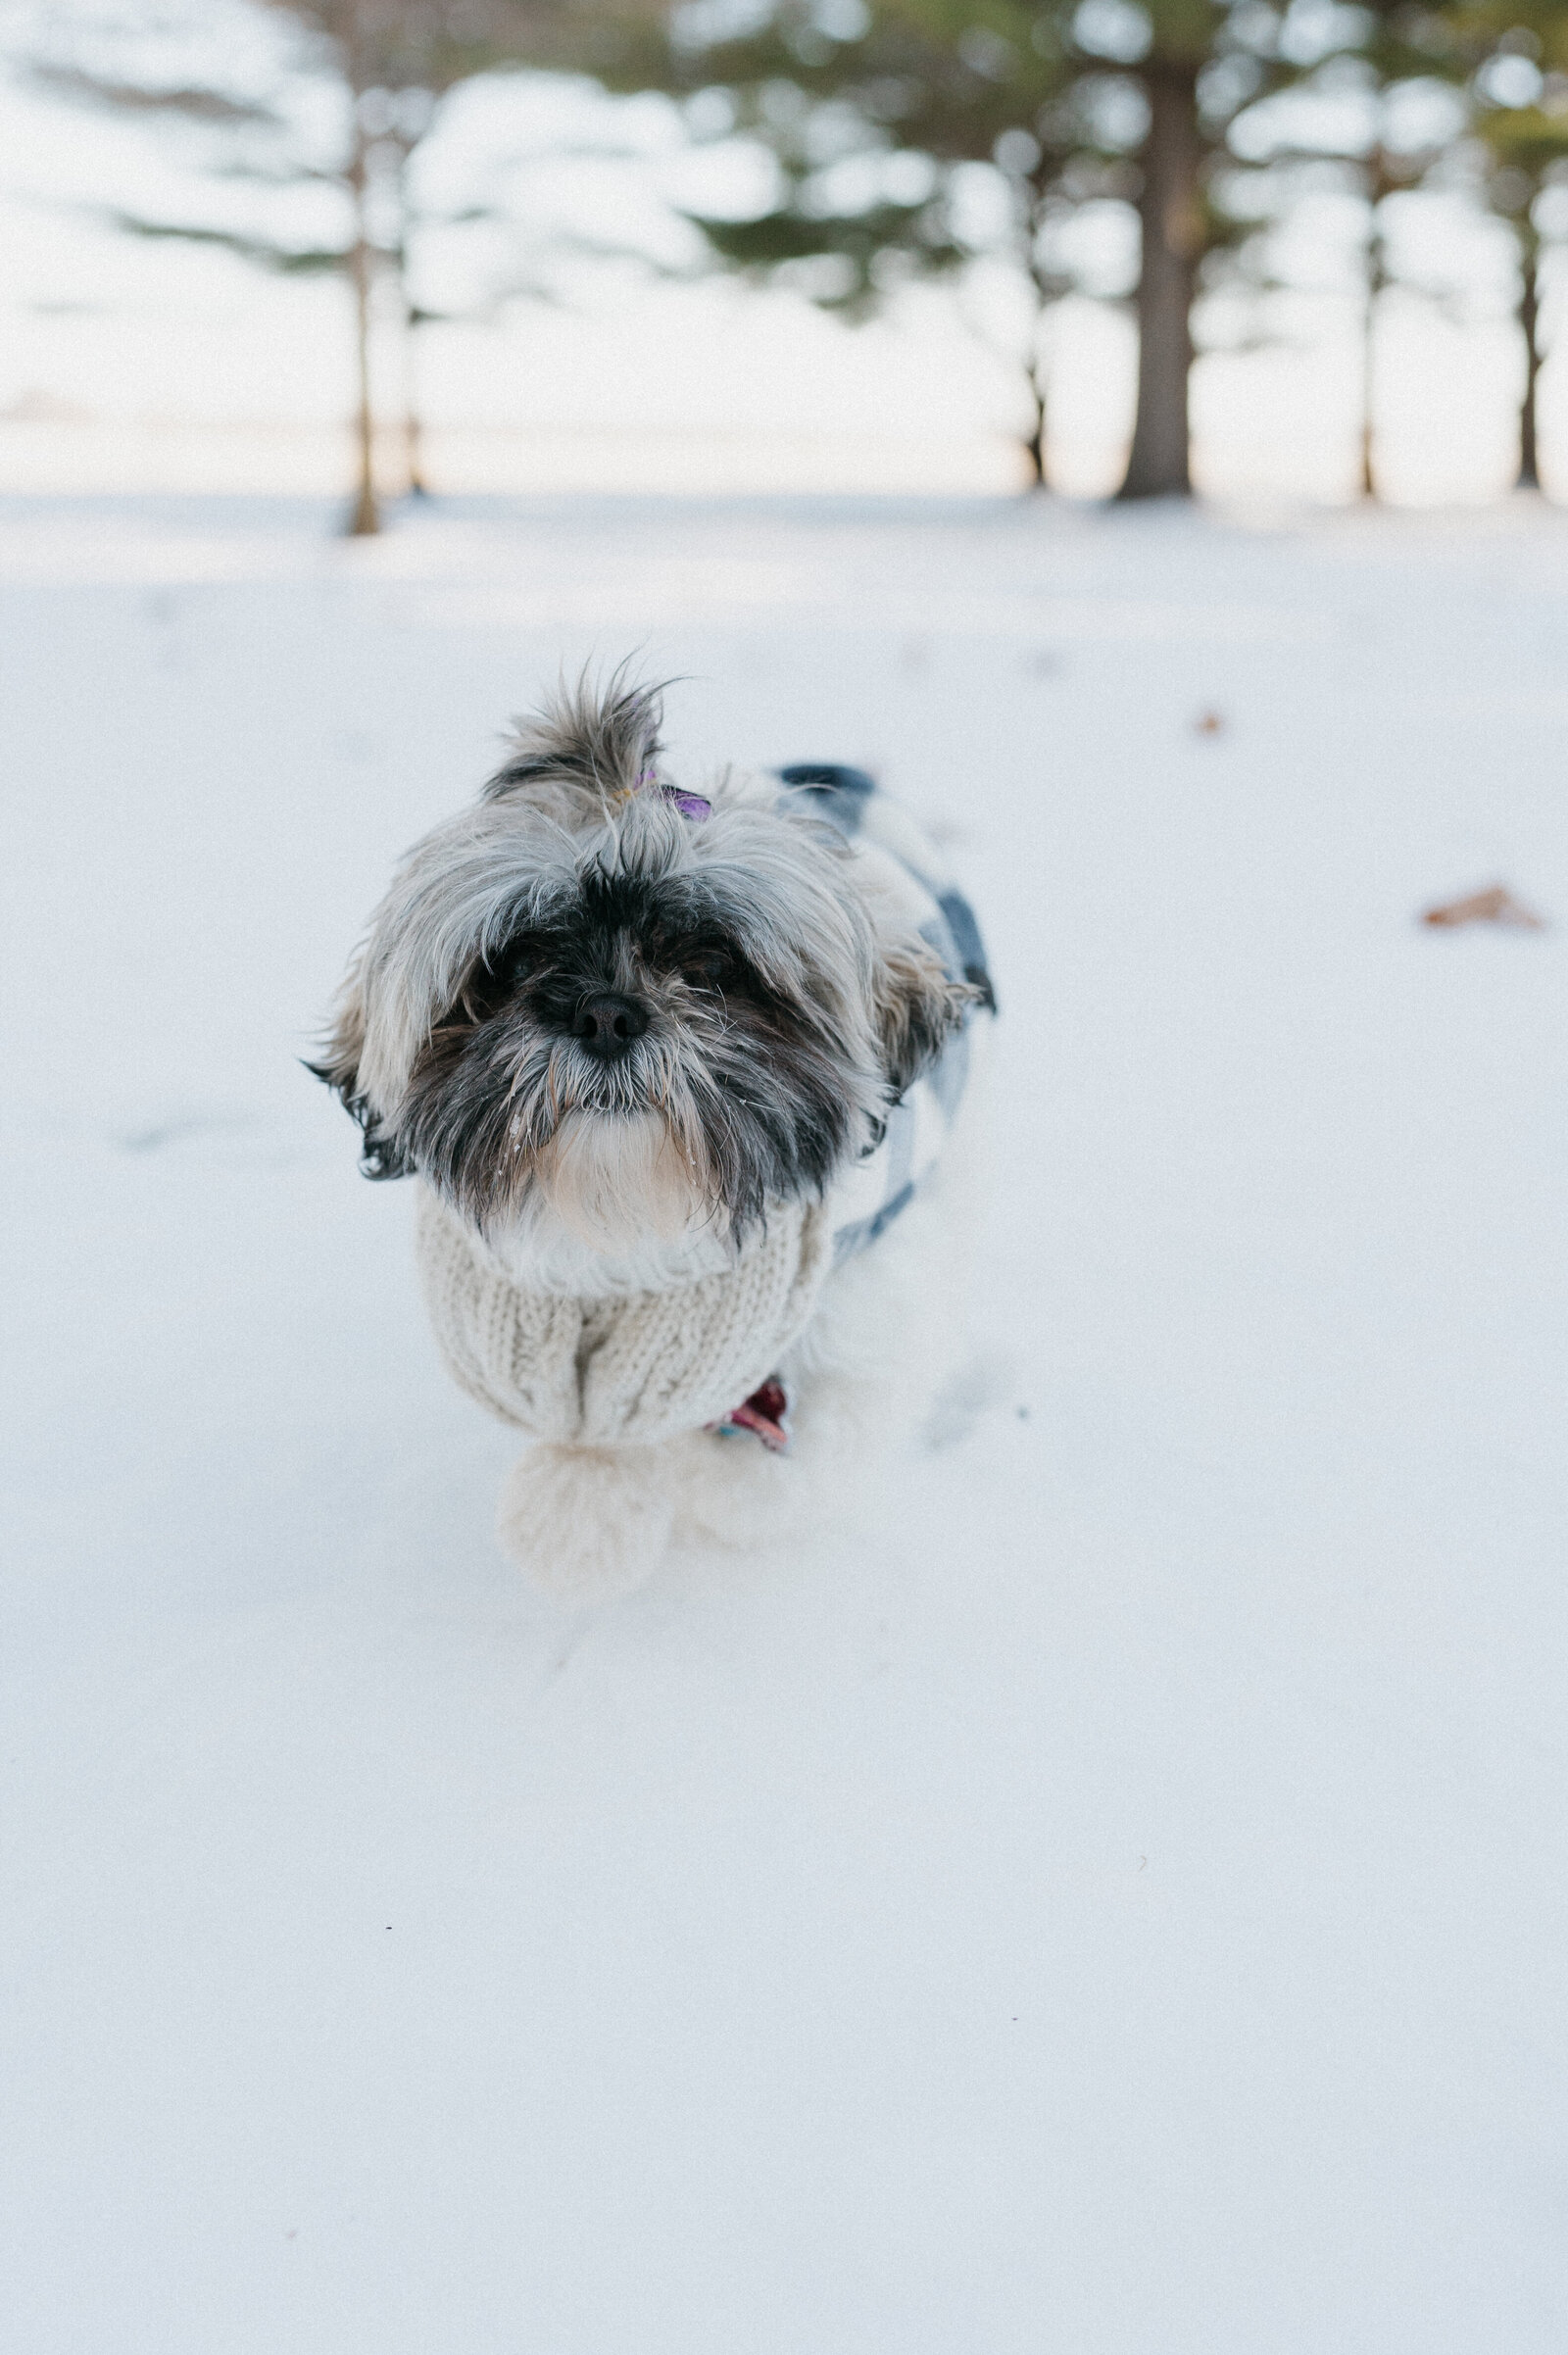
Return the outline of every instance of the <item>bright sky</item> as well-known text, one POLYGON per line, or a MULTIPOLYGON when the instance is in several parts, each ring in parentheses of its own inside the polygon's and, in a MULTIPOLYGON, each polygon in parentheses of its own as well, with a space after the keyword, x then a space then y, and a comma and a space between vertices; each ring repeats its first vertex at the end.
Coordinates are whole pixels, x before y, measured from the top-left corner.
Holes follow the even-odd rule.
MULTIPOLYGON (((422 299, 473 310, 498 288, 547 281, 555 299, 518 295, 483 319, 429 330, 422 374, 434 477, 453 488, 1003 489, 1015 479, 1016 376, 975 327, 1006 339, 1007 286, 995 272, 966 293, 917 289, 871 326, 847 328, 795 295, 662 274, 645 263, 571 258, 560 236, 645 247, 677 271, 696 256, 675 207, 762 202, 767 168, 734 149, 694 152, 675 109, 658 98, 612 102, 576 83, 512 77, 471 84, 452 99, 423 150, 423 199, 434 213, 491 204, 507 218, 426 235, 422 299)), ((34 89, 15 68, 0 84, 0 488, 336 488, 351 390, 348 298, 340 282, 273 278, 223 252, 129 238, 111 225, 116 213, 311 239, 334 228, 330 191, 264 189, 212 172, 236 156, 231 137, 171 122, 87 112, 34 89)), ((1395 497, 1474 500, 1508 483, 1520 361, 1509 318, 1507 235, 1454 198, 1405 199, 1396 236, 1408 274, 1448 297, 1391 296, 1382 338, 1385 476, 1395 497)), ((1194 380, 1198 472, 1220 495, 1337 498, 1352 479, 1358 361, 1346 265, 1359 226, 1355 206, 1327 195, 1303 213, 1291 244, 1291 275, 1309 291, 1214 321, 1245 348, 1205 356, 1194 380)), ((1131 419, 1133 342, 1129 321, 1112 307, 1075 301, 1058 314, 1054 369, 1054 463, 1062 487, 1090 494, 1113 485, 1131 419)), ((325 155, 334 135, 331 101, 287 70, 277 32, 239 0, 122 1, 122 22, 163 25, 173 70, 286 98, 298 120, 297 150, 325 155)), ((72 55, 76 25, 106 19, 110 0, 65 6, 0 15, 14 61, 46 37, 53 56, 72 55)), ((1556 442, 1568 484, 1568 371, 1546 370, 1543 400, 1546 465, 1556 442)), ((389 331, 376 350, 380 382, 395 410, 402 363, 389 331)))

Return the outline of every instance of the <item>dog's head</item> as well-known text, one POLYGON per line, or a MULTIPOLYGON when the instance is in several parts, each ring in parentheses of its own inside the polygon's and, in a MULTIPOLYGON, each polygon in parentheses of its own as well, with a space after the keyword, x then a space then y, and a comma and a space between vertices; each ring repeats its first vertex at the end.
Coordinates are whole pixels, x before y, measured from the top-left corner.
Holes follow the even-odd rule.
POLYGON ((538 1195, 583 1239, 606 1250, 715 1220, 739 1238, 773 1202, 812 1195, 870 1138, 885 1108, 939 1053, 976 992, 953 980, 899 908, 884 904, 837 830, 811 815, 808 799, 763 779, 720 780, 709 798, 678 794, 658 777, 659 697, 615 679, 602 695, 582 685, 519 727, 511 755, 473 808, 435 829, 405 859, 349 974, 318 1072, 365 1128, 364 1166, 375 1177, 420 1173, 480 1230, 495 1234, 538 1195))

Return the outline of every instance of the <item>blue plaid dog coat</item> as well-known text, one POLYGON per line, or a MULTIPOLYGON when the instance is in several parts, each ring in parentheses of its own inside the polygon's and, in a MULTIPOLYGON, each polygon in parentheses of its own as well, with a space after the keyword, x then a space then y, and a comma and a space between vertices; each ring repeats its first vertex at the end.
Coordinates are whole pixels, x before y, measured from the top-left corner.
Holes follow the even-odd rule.
MULTIPOLYGON (((777 771, 786 785, 809 800, 813 813, 827 819, 864 856, 896 869, 922 937, 938 955, 951 979, 968 981, 981 992, 979 1003, 993 1012, 997 1003, 976 919, 968 902, 941 872, 935 849, 896 802, 880 793, 867 771, 837 764, 799 763, 777 771)), ((952 1038, 936 1063, 889 1106, 884 1133, 831 1188, 835 1264, 866 1249, 902 1211, 936 1161, 963 1095, 971 1045, 967 1025, 952 1038)))

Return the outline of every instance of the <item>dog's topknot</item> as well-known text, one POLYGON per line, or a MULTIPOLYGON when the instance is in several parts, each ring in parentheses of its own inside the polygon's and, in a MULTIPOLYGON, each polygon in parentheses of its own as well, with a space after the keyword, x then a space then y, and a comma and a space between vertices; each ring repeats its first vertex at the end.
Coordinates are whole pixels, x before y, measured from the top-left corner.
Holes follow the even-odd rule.
POLYGON ((510 757, 483 787, 483 798, 495 802, 517 788, 544 782, 578 784, 612 802, 636 790, 658 760, 662 713, 662 687, 631 682, 622 664, 601 688, 585 669, 573 686, 564 680, 536 713, 514 721, 510 757))

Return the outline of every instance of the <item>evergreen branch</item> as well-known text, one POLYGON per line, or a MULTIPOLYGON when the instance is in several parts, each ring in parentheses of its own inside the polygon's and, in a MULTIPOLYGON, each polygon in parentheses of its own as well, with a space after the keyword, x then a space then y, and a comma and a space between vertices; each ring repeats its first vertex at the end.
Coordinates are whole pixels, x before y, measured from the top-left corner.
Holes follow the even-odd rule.
POLYGON ((101 77, 77 68, 37 63, 25 68, 25 81, 73 102, 112 111, 156 115, 178 115, 194 122, 230 126, 244 124, 282 128, 282 118, 263 102, 236 99, 209 87, 178 87, 160 89, 101 77))
POLYGON ((198 225, 153 221, 119 211, 107 216, 122 232, 152 242, 179 242, 225 251, 258 267, 285 275, 319 275, 347 269, 351 256, 348 248, 296 249, 241 233, 198 225))

